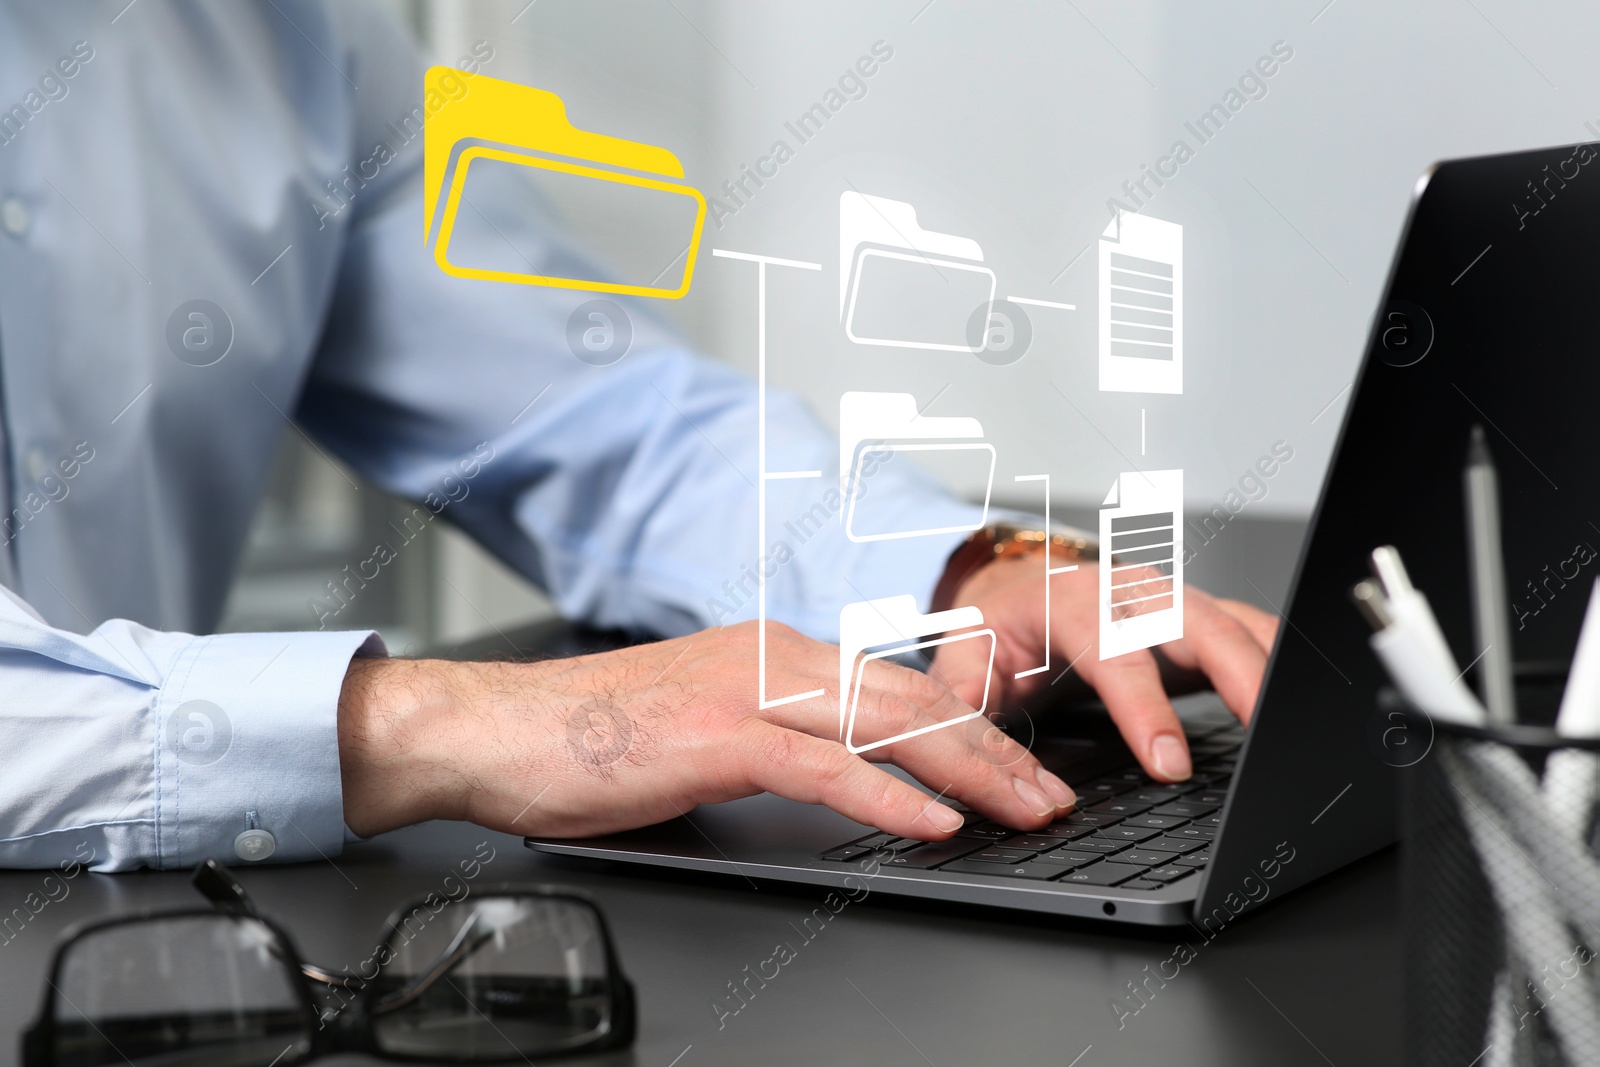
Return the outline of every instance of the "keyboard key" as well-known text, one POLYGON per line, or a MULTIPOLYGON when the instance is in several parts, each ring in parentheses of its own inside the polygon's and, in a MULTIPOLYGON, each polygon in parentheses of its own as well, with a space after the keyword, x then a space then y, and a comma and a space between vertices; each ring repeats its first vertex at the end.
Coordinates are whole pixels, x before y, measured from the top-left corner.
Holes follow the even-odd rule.
POLYGON ((1068 841, 1095 833, 1096 827, 1088 825, 1075 825, 1055 823, 1033 833, 1038 836, 1046 836, 1061 841, 1068 841))
POLYGON ((1171 857, 1171 863, 1175 865, 1194 867, 1201 867, 1206 865, 1211 857, 1211 852, 1209 848, 1171 857))
POLYGON ((1108 814, 1084 811, 1074 811, 1058 820, 1054 825, 1093 826, 1107 826, 1112 825, 1120 821, 1120 817, 1108 814))
POLYGON ((917 839, 903 838, 897 838, 876 847, 880 850, 898 853, 916 848, 927 843, 917 839))
POLYGON ((879 847, 902 839, 895 835, 884 833, 876 833, 853 842, 854 845, 870 849, 879 847))
POLYGON ((1168 852, 1148 851, 1136 847, 1117 854, 1115 858, 1117 862, 1122 862, 1136 864, 1148 867, 1165 865, 1172 862, 1174 854, 1168 852))
POLYGON ((1176 828, 1185 824, 1188 820, 1184 818, 1152 815, 1141 815, 1127 820, 1121 825, 1166 830, 1176 828))
POLYGON ((1057 847, 1062 843, 1061 839, 1053 836, 1028 834, 1011 837, 997 843, 999 847, 1007 849, 1018 849, 1036 852, 1057 847))
MULTIPOLYGON (((1060 851, 1090 852, 1102 855, 1107 855, 1119 852, 1131 847, 1129 843, 1122 841, 1112 841, 1091 837, 1078 839, 1067 843, 1060 851)), ((1040 858, 1044 858, 1054 853, 1044 853, 1040 858)))
POLYGON ((1171 837, 1161 837, 1153 840, 1147 840, 1144 844, 1144 849, 1152 851, 1161 851, 1184 854, 1209 846, 1209 842, 1171 837))
MULTIPOLYGON (((1039 855, 1033 862, 1037 864, 1051 864, 1061 867, 1079 867, 1098 861, 1103 858, 1101 854, 1090 852, 1082 852, 1069 849, 1061 849, 1039 855)), ((1163 853, 1163 862, 1171 857, 1163 853)))
POLYGON ((1221 806, 1226 800, 1226 792, 1207 788, 1185 796, 1186 802, 1221 806))
POLYGON ((1108 840, 1122 841, 1128 843, 1138 843, 1160 836, 1161 830, 1131 826, 1120 826, 1099 828, 1099 834, 1108 840))
POLYGON ((1193 872, 1192 868, 1180 865, 1170 865, 1149 870, 1144 873, 1143 877, 1150 880, 1169 883, 1185 877, 1193 872))
POLYGON ((1001 826, 981 823, 966 823, 957 831, 955 836, 963 838, 987 840, 999 840, 1011 835, 1016 831, 1001 826))
POLYGON ((1084 800, 1091 802, 1120 794, 1135 788, 1134 783, 1118 781, 1092 781, 1071 786, 1075 793, 1084 800))
POLYGON ((1165 888, 1165 883, 1156 881, 1152 881, 1142 878, 1137 878, 1123 883, 1117 887, 1121 889, 1142 890, 1147 891, 1165 888))
POLYGON ((889 867, 904 867, 916 869, 930 869, 940 864, 959 858, 984 846, 980 840, 953 838, 944 842, 926 843, 917 848, 896 854, 884 864, 889 867))
POLYGON ((1188 825, 1167 832, 1167 836, 1184 838, 1194 840, 1202 840, 1208 842, 1215 838, 1217 831, 1214 827, 1195 825, 1188 825))
POLYGON ((1150 805, 1159 805, 1171 803, 1179 800, 1184 797, 1183 789, 1164 788, 1152 788, 1132 792, 1125 795, 1122 799, 1150 805))
POLYGON ((1102 862, 1081 868, 1070 870, 1058 880, 1063 883, 1108 887, 1114 886, 1139 876, 1140 869, 1132 866, 1102 862))
POLYGON ((1149 869, 1148 865, 1125 863, 1118 863, 1122 858, 1120 855, 1113 857, 1108 857, 1105 862, 1122 868, 1134 876, 1143 877, 1145 872, 1149 869))
POLYGON ((995 863, 981 862, 974 862, 970 859, 961 859, 945 865, 938 869, 942 872, 985 875, 1041 880, 1049 880, 1063 873, 1064 868, 1058 865, 1043 865, 1034 863, 1012 866, 995 863))
POLYGON ((1216 811, 1217 805, 1211 805, 1188 801, 1181 801, 1164 804, 1152 809, 1149 814, 1157 816, 1169 816, 1185 819, 1194 819, 1211 814, 1216 811))
POLYGON ((857 845, 848 845, 830 851, 821 855, 822 859, 840 862, 846 862, 874 851, 873 849, 857 845))
POLYGON ((1201 818, 1195 821, 1198 826, 1207 826, 1220 828, 1222 821, 1222 816, 1219 814, 1201 818))
POLYGON ((1122 817, 1137 815, 1147 811, 1153 805, 1134 802, 1125 797, 1119 797, 1098 802, 1084 810, 1090 813, 1101 814, 1122 817))
POLYGON ((966 859, 984 862, 1018 864, 1023 863, 1033 858, 1036 852, 995 847, 991 846, 971 855, 966 859))

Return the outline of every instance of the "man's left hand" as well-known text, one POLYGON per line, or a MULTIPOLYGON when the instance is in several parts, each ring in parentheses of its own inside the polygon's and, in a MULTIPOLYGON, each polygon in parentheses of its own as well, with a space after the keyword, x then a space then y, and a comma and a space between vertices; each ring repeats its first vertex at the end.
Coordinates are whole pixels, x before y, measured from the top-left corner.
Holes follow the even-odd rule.
MULTIPOLYGON (((1098 646, 1098 571, 1095 563, 1049 578, 1051 671, 1018 679, 1014 675, 1045 663, 1044 561, 1038 554, 993 561, 973 573, 960 586, 953 604, 978 606, 998 638, 989 686, 989 708, 1014 706, 1053 684, 1069 668, 1096 689, 1140 764, 1157 780, 1180 781, 1190 777, 1192 767, 1182 728, 1163 685, 1156 657, 1148 649, 1100 660, 1098 646)), ((1191 586, 1184 587, 1184 638, 1158 646, 1162 654, 1180 668, 1202 672, 1234 714, 1246 723, 1254 707, 1278 626, 1277 618, 1245 603, 1213 597, 1191 586)), ((988 647, 980 642, 955 642, 938 648, 931 673, 974 708, 982 704, 989 660, 988 647)))

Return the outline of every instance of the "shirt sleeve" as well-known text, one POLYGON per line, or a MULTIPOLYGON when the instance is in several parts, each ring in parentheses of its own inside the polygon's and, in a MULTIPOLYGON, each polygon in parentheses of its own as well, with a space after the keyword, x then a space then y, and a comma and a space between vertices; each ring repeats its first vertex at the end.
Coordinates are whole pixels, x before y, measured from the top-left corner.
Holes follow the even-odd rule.
MULTIPOLYGON (((446 276, 425 246, 420 136, 405 142, 385 115, 404 112, 421 87, 421 64, 401 56, 364 80, 355 156, 386 159, 329 226, 343 226, 346 245, 325 334, 297 415, 330 450, 374 483, 422 505, 377 548, 380 557, 439 516, 459 526, 550 594, 568 618, 667 635, 756 617, 759 580, 765 575, 768 615, 820 639, 835 640, 844 603, 911 593, 925 609, 960 532, 867 543, 852 542, 843 532, 837 439, 794 395, 774 389, 768 396, 768 471, 818 471, 821 476, 767 481, 765 537, 758 526, 757 389, 749 378, 686 347, 646 299, 607 297, 631 340, 615 361, 586 359, 579 342, 594 293, 446 276)), ((520 271, 558 277, 603 277, 583 246, 561 230, 522 167, 500 166, 473 177, 463 213, 520 271)), ((877 470, 868 489, 879 520, 907 530, 959 530, 978 526, 983 510, 955 499, 904 455, 877 470)), ((749 265, 711 259, 707 239, 696 271, 749 270, 749 265)), ((804 374, 804 356, 773 372, 779 378, 804 374)))
POLYGON ((368 632, 194 635, 155 631, 125 620, 111 620, 84 636, 51 627, 14 595, 0 588, 0 750, 6 753, 4 775, 0 775, 0 866, 44 868, 76 864, 98 871, 189 867, 210 856, 234 865, 245 860, 292 861, 332 857, 345 841, 336 720, 341 685, 352 656, 384 654, 376 635, 368 632), (250 828, 264 845, 236 850, 237 837, 250 828))

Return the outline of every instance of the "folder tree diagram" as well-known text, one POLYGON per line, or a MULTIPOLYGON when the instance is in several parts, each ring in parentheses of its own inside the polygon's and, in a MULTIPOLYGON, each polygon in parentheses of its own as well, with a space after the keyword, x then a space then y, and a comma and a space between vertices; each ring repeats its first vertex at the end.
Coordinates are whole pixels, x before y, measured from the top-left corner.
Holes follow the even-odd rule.
POLYGON ((474 75, 464 96, 441 81, 460 77, 452 67, 431 67, 425 74, 427 92, 439 92, 452 102, 429 117, 424 130, 425 224, 435 261, 445 273, 457 277, 668 299, 682 298, 690 288, 707 209, 703 193, 686 183, 681 161, 667 149, 579 129, 570 124, 563 101, 554 93, 480 74, 474 75), (689 200, 684 217, 694 216, 680 275, 661 284, 633 284, 596 277, 571 277, 468 265, 451 256, 470 167, 491 162, 532 168, 578 180, 611 184, 616 195, 631 194, 652 197, 664 211, 689 200))
POLYGON ((1098 359, 1099 389, 1105 391, 1181 394, 1183 390, 1183 251, 1182 226, 1137 213, 1119 211, 1099 240, 1098 359))
POLYGON ((983 350, 982 338, 975 346, 967 326, 981 307, 983 322, 988 322, 996 291, 995 272, 984 264, 981 246, 973 239, 922 229, 912 204, 849 190, 840 197, 840 315, 847 337, 857 344, 942 351, 975 352, 983 350))
POLYGON ((840 613, 840 736, 849 751, 858 754, 983 716, 987 708, 996 644, 995 631, 985 627, 980 608, 969 606, 925 614, 917 611, 915 598, 909 594, 848 604, 840 613), (987 640, 989 667, 985 672, 985 690, 979 706, 967 714, 886 737, 871 737, 876 732, 866 723, 867 739, 857 743, 856 734, 861 718, 860 700, 864 670, 873 661, 961 641, 987 640))
POLYGON ((1181 470, 1123 472, 1113 485, 1099 512, 1099 540, 1103 560, 1099 570, 1099 656, 1102 660, 1183 637, 1183 555, 1182 534, 1183 474, 1181 470))
POLYGON ((983 439, 983 428, 976 418, 920 415, 913 394, 890 392, 845 392, 840 401, 840 488, 844 503, 840 513, 849 540, 858 543, 972 531, 985 525, 996 462, 996 449, 983 439), (869 485, 873 458, 901 452, 937 452, 967 459, 981 472, 986 486, 982 516, 974 523, 931 528, 906 528, 897 515, 873 506, 869 485))

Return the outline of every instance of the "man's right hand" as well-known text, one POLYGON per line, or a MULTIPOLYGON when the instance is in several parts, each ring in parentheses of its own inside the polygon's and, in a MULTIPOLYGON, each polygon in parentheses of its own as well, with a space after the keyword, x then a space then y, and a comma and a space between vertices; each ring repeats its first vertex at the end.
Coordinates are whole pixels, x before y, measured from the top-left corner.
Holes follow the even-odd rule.
MULTIPOLYGON (((619 651, 536 663, 462 663, 422 660, 356 659, 341 693, 338 725, 346 823, 363 836, 433 818, 464 819, 504 832, 551 837, 585 837, 661 822, 696 807, 765 792, 826 805, 856 821, 905 837, 940 841, 957 831, 963 817, 939 800, 949 799, 1020 830, 1041 827, 1073 806, 1073 793, 1024 749, 982 717, 855 755, 839 741, 838 650, 778 624, 768 623, 767 690, 776 695, 822 689, 828 694, 763 711, 757 708, 757 629, 749 622, 619 651), (867 761, 893 761, 930 788, 933 798, 867 761)), ((861 740, 888 737, 972 713, 936 678, 879 659, 865 668, 854 735, 861 740)))

